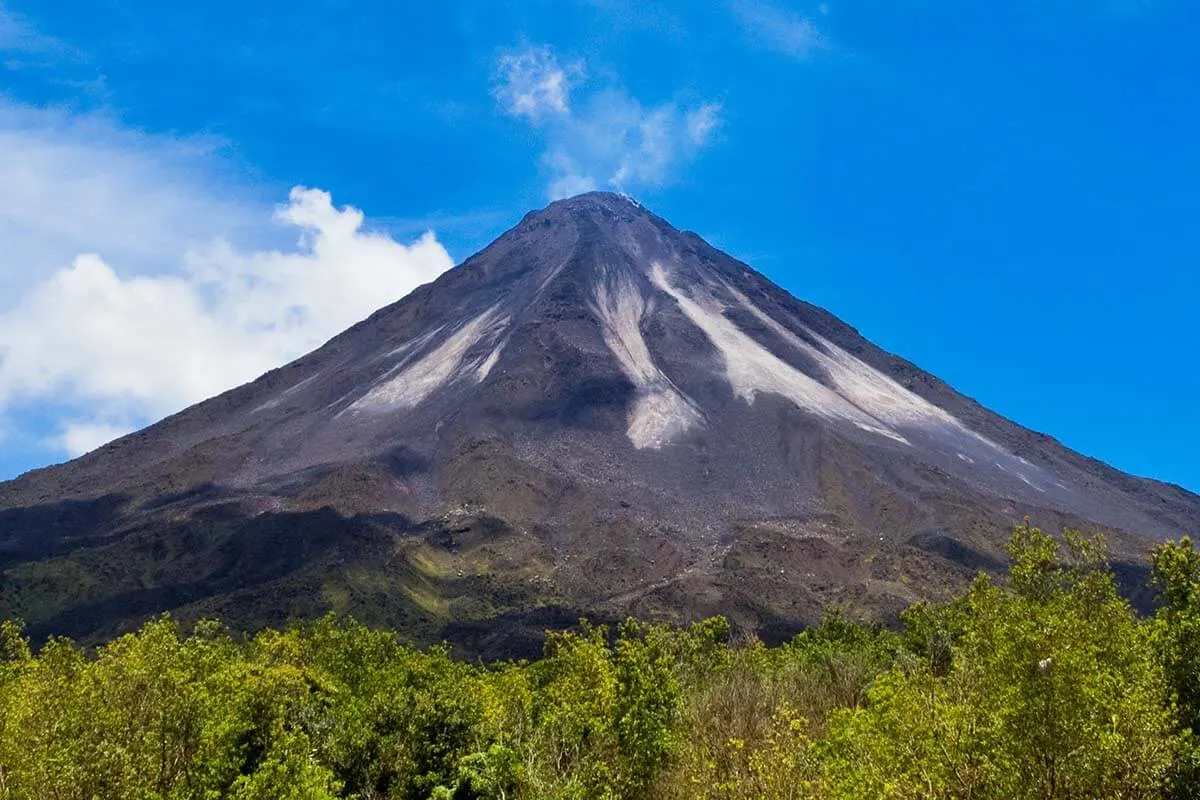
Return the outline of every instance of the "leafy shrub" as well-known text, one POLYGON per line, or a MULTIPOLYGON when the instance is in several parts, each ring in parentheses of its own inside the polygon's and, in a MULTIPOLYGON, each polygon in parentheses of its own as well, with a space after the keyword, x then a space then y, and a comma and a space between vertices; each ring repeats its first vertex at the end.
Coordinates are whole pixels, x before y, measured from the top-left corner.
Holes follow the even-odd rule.
POLYGON ((752 640, 729 642, 729 624, 717 618, 680 628, 628 620, 614 630, 589 625, 549 634, 543 658, 532 663, 465 664, 441 648, 417 651, 390 634, 334 617, 237 639, 215 622, 201 622, 186 635, 165 615, 89 654, 65 639, 52 639, 34 654, 18 622, 0 622, 0 800, 131 798, 142 800, 320 798, 478 800, 693 798, 1123 798, 1190 797, 1200 795, 1200 557, 1189 539, 1161 546, 1151 555, 1161 604, 1153 620, 1139 619, 1117 592, 1100 540, 1068 533, 1061 542, 1027 525, 1013 532, 1008 583, 981 576, 963 596, 943 605, 917 604, 905 612, 899 633, 854 621, 837 612, 778 648, 752 640))

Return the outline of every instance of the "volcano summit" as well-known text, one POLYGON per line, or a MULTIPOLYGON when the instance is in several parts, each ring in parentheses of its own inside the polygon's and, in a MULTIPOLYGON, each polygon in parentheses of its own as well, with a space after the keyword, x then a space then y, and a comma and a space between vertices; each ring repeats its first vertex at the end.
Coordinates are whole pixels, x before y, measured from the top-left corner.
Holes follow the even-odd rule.
POLYGON ((1174 486, 1125 475, 996 415, 908 362, 882 351, 829 313, 794 298, 748 267, 619 195, 590 192, 530 214, 480 253, 295 362, 71 462, 0 484, 0 616, 23 616, 37 635, 107 636, 166 609, 185 619, 216 614, 247 629, 333 610, 398 628, 420 641, 445 637, 476 653, 527 653, 543 627, 628 614, 679 619, 721 613, 770 637, 802 627, 835 602, 887 618, 912 600, 960 587, 978 570, 998 567, 1011 523, 1027 515, 1043 527, 1106 531, 1116 560, 1133 571, 1152 541, 1200 529, 1200 498, 1174 486))

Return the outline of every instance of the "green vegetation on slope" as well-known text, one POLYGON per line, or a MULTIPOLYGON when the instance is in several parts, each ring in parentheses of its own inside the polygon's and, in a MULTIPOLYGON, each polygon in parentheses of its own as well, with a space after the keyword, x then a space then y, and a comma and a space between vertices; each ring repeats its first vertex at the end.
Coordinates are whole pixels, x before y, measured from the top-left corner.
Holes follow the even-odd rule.
POLYGON ((1200 775, 1200 751, 1191 732, 1200 720, 1200 556, 1187 539, 1159 547, 1152 557, 1162 605, 1153 619, 1138 619, 1117 593, 1099 542, 1067 533, 1064 545, 1026 525, 1012 535, 1010 578, 1003 586, 981 576, 966 594, 945 605, 911 607, 899 634, 834 617, 780 647, 730 640, 727 623, 717 618, 680 629, 628 621, 615 630, 589 626, 549 636, 544 657, 534 663, 465 664, 440 649, 417 651, 388 634, 332 618, 239 640, 209 621, 182 635, 176 622, 162 617, 88 655, 66 639, 53 639, 34 655, 16 622, 0 625, 0 799, 170 798, 439 798, 937 798, 1142 798, 1195 796, 1200 775))

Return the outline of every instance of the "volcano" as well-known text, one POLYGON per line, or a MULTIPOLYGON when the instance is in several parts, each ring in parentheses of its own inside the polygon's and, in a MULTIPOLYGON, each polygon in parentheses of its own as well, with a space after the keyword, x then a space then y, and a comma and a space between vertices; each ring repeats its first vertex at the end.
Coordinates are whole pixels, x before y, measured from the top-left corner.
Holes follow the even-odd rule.
POLYGON ((771 639, 810 624, 833 604, 887 620, 910 602, 962 588, 979 570, 1001 569, 1009 528, 1026 516, 1046 528, 1105 532, 1119 573, 1135 583, 1151 543, 1200 528, 1200 498, 1176 486, 1126 475, 993 413, 912 364, 878 348, 831 314, 796 299, 750 268, 621 195, 589 192, 536 211, 466 262, 288 365, 66 464, 32 472, 0 485, 0 616, 23 616, 34 635, 66 634, 96 641, 165 610, 186 621, 215 615, 244 630, 333 611, 395 628, 420 643, 447 638, 468 652, 489 655, 529 654, 546 627, 631 615, 677 620, 720 614, 771 639))

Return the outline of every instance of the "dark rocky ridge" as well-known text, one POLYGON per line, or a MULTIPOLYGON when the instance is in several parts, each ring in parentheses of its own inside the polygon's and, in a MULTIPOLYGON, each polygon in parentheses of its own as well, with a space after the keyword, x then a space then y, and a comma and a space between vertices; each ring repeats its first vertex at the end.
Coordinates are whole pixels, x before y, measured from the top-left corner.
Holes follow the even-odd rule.
POLYGON ((908 362, 879 349, 831 314, 794 298, 748 267, 618 195, 592 192, 531 213, 484 251, 289 365, 77 459, 0 485, 0 615, 23 615, 35 633, 98 637, 122 630, 163 609, 188 619, 217 613, 246 628, 333 609, 402 628, 421 641, 450 636, 474 653, 529 651, 539 629, 587 614, 601 619, 631 613, 679 619, 722 612, 767 635, 782 635, 814 619, 834 601, 888 618, 909 601, 960 587, 977 570, 1000 566, 1008 528, 1026 514, 1049 530, 1068 526, 1105 531, 1124 573, 1135 577, 1150 542, 1200 528, 1200 498, 1174 486, 1126 475, 994 414, 908 362))

